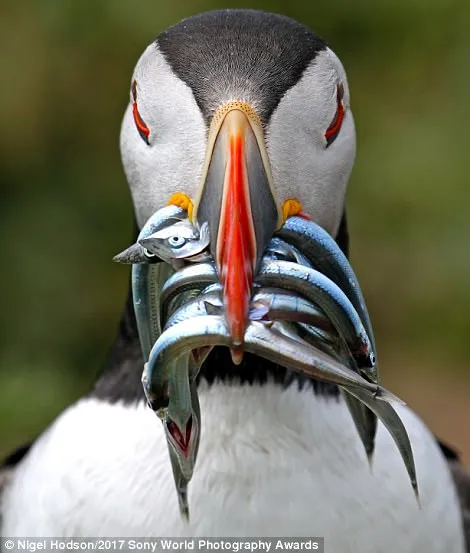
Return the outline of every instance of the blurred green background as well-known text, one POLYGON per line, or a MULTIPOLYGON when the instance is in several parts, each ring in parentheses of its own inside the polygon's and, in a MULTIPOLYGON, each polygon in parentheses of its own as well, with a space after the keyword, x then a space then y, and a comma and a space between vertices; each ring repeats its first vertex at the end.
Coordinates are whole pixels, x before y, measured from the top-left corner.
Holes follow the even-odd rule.
POLYGON ((358 156, 348 194, 349 220, 352 237, 352 259, 367 299, 375 328, 384 382, 408 401, 438 434, 461 449, 469 461, 470 375, 468 360, 470 352, 470 206, 470 120, 468 102, 470 86, 470 3, 465 0, 316 0, 254 0, 249 4, 194 0, 169 3, 158 0, 21 0, 2 4, 0 11, 0 63, 2 90, 0 108, 1 247, 0 376, 0 454, 37 434, 69 403, 89 389, 112 340, 127 288, 128 270, 111 262, 112 256, 130 243, 132 224, 130 200, 118 150, 119 124, 128 99, 131 73, 139 54, 160 31, 182 18, 204 10, 226 7, 252 7, 283 13, 310 25, 334 47, 348 71, 358 135, 358 156))

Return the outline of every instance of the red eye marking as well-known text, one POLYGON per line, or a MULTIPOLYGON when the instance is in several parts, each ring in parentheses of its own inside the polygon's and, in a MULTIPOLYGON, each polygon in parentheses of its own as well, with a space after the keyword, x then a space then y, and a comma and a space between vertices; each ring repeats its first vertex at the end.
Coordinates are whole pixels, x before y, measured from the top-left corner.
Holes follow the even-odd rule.
POLYGON ((186 435, 184 436, 174 421, 170 420, 172 419, 167 420, 167 428, 172 437, 184 455, 187 456, 189 452, 189 444, 191 436, 192 426, 192 417, 191 415, 187 423, 185 433, 186 435))
POLYGON ((325 134, 325 136, 327 143, 327 147, 331 145, 337 137, 340 131, 341 127, 344 117, 345 112, 342 100, 344 95, 344 87, 340 82, 337 86, 337 108, 336 113, 333 119, 325 134))
POLYGON ((137 84, 134 80, 132 87, 133 104, 132 109, 133 107, 133 115, 136 126, 139 133, 143 140, 149 145, 149 138, 150 131, 146 124, 141 117, 137 105, 137 92, 136 88, 137 84))

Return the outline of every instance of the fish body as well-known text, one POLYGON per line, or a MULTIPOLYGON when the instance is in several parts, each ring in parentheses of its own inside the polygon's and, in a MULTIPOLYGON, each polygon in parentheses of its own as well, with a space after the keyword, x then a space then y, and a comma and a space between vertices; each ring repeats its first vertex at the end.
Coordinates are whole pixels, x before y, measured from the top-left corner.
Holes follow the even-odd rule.
MULTIPOLYGON (((189 519, 188 485, 192 477, 199 447, 201 426, 199 400, 194 376, 208 353, 202 348, 205 354, 195 358, 191 351, 186 354, 176 358, 170 363, 168 387, 165 398, 163 395, 157 407, 149 402, 149 406, 155 411, 162 423, 168 448, 177 493, 180 512, 184 518, 189 519)), ((153 344, 161 334, 159 314, 159 304, 157 300, 149 312, 150 321, 149 328, 159 328, 152 336, 153 344)), ((180 295, 174 302, 174 309, 183 308, 192 297, 194 292, 190 291, 180 295)), ((169 265, 163 263, 160 267, 170 269, 169 265)), ((148 354, 143 356, 148 360, 148 354)))
POLYGON ((198 394, 195 380, 190 377, 189 362, 189 355, 184 355, 176 359, 170 373, 169 390, 169 400, 168 407, 159 413, 163 426, 168 447, 175 483, 180 511, 185 518, 189 519, 188 485, 192 477, 199 449, 201 424, 198 394))
POLYGON ((267 246, 263 255, 263 258, 289 261, 307 266, 312 266, 312 262, 297 247, 278 237, 272 237, 267 246))
POLYGON ((161 320, 166 321, 168 317, 171 301, 184 292, 191 290, 201 291, 209 285, 219 282, 216 268, 213 262, 204 262, 185 266, 173 275, 167 280, 162 288, 160 302, 161 316, 161 320))
MULTIPOLYGON (((277 237, 273 237, 266 248, 259 269, 251 302, 250 322, 246 332, 244 349, 312 377, 339 385, 368 456, 372 456, 378 415, 392 435, 404 460, 413 488, 417 491, 412 452, 407 435, 392 406, 377 397, 385 393, 376 384, 373 336, 368 315, 357 280, 348 262, 332 238, 317 225, 291 218, 277 237), (360 359, 359 351, 369 357, 371 366, 359 366, 368 379, 361 377, 345 343, 349 346, 356 359, 360 359), (254 321, 277 323, 272 327, 254 321)), ((214 263, 207 261, 208 229, 203 226, 199 232, 185 218, 174 222, 174 216, 164 217, 156 213, 144 226, 139 236, 138 245, 146 258, 146 264, 134 255, 133 277, 138 325, 146 363, 143 378, 144 387, 151 406, 159 415, 164 426, 181 512, 185 517, 189 517, 188 488, 196 460, 199 443, 200 415, 195 378, 202 363, 214 345, 232 345, 223 315, 222 290, 214 263), (154 259, 166 261, 161 265, 152 265, 154 259), (192 260, 197 262, 184 266, 183 260, 192 260), (179 271, 171 274, 170 264, 179 271), (160 267, 167 267, 165 276, 160 267)))
POLYGON ((152 254, 139 244, 135 243, 113 257, 113 261, 118 263, 127 264, 139 264, 160 263, 163 261, 153 254, 152 254))
POLYGON ((131 284, 132 288, 134 312, 136 317, 137 328, 143 354, 145 360, 147 360, 153 345, 161 333, 162 327, 160 316, 160 292, 163 285, 174 272, 171 266, 164 263, 158 264, 134 264, 132 267, 131 284))
MULTIPOLYGON (((148 256, 140 244, 136 243, 121 254, 121 259, 125 258, 124 254, 128 252, 129 258, 133 264, 132 269, 131 281, 134 309, 138 332, 144 358, 146 361, 152 347, 161 332, 160 314, 159 310, 160 298, 160 290, 163 284, 174 271, 171 267, 162 263, 154 264, 155 257, 148 256), (140 261, 136 261, 134 254, 143 256, 140 261)), ((185 210, 175 206, 167 206, 154 213, 144 225, 139 234, 138 239, 144 238, 166 225, 171 225, 185 217, 185 210)))
MULTIPOLYGON (((385 399, 364 386, 338 384, 346 396, 353 396, 348 399, 347 404, 356 425, 361 429, 360 436, 366 449, 366 453, 373 449, 376 430, 376 416, 380 419, 389 432, 395 442, 403 460, 416 496, 419 502, 419 495, 413 454, 408 434, 400 418, 396 412, 391 402, 403 403, 387 391, 385 399), (370 417, 369 411, 373 412, 374 417, 370 417)), ((298 371, 303 372, 303 361, 308 359, 309 353, 300 341, 285 336, 269 340, 268 336, 269 330, 259 324, 253 323, 249 328, 255 329, 251 342, 260 341, 262 345, 272 344, 270 355, 265 354, 267 349, 263 349, 263 354, 250 349, 255 353, 298 371), (271 354, 278 349, 277 354, 271 354), (288 358, 283 358, 285 354, 288 358)), ((318 368, 326 369, 326 365, 321 366, 322 358, 330 361, 339 357, 331 351, 325 356, 321 350, 316 351, 315 362, 311 359, 310 363, 318 368)), ((310 375, 321 380, 321 376, 310 373, 310 375)), ((306 375, 312 369, 307 367, 306 375)), ((250 336, 246 336, 249 344, 250 336)))
POLYGON ((311 302, 302 296, 287 292, 278 288, 261 288, 255 291, 252 300, 252 304, 266 304, 267 310, 263 320, 286 320, 304 323, 311 325, 322 330, 331 331, 335 329, 323 311, 311 302))
POLYGON ((157 263, 163 260, 142 246, 139 241, 144 239, 167 226, 172 226, 181 221, 187 217, 186 211, 179 207, 171 205, 158 210, 150 217, 143 226, 138 236, 137 242, 122 252, 116 255, 113 259, 115 262, 129 264, 138 264, 157 263))
MULTIPOLYGON (((165 325, 165 330, 185 320, 212 314, 222 314, 223 308, 223 304, 221 291, 213 291, 206 293, 201 293, 189 300, 184 302, 180 302, 181 304, 178 308, 173 310, 165 325)), ((193 324, 197 324, 196 320, 193 324)))
POLYGON ((372 327, 364 298, 357 278, 346 256, 329 233, 316 223, 300 217, 295 216, 287 219, 284 225, 277 231, 276 235, 297 248, 306 256, 315 268, 323 273, 342 289, 357 311, 366 329, 375 352, 375 341, 372 327))
MULTIPOLYGON (((253 294, 252 303, 253 309, 259 309, 260 304, 266 307, 263 311, 263 320, 267 321, 288 320, 303 323, 317 327, 321 330, 333 331, 334 327, 323 312, 309 301, 303 297, 274 288, 261 288, 253 294)), ((213 314, 223 314, 223 302, 221 289, 208 288, 208 291, 202 291, 188 301, 182 302, 180 307, 172 313, 165 325, 166 329, 184 320, 195 317, 213 314)), ((260 320, 256 318, 251 320, 260 320)))
POLYGON ((285 261, 263 261, 255 281, 262 286, 278 286, 302 294, 325 312, 341 336, 343 336, 359 364, 359 368, 365 372, 373 381, 377 381, 374 350, 360 318, 351 302, 336 284, 320 272, 310 268, 285 261))
POLYGON ((246 350, 281 365, 295 370, 308 376, 331 384, 342 385, 358 386, 371 392, 375 397, 396 398, 379 385, 363 378, 360 374, 325 354, 317 347, 299 340, 293 340, 255 321, 250 323, 246 335, 246 350))
POLYGON ((187 212, 182 208, 172 205, 168 205, 158 210, 150 216, 142 227, 137 240, 138 244, 143 239, 164 228, 169 227, 187 218, 187 212))
MULTIPOLYGON (((248 325, 245 337, 244 350, 323 381, 339 385, 359 386, 373 393, 375 397, 390 397, 390 393, 385 391, 382 387, 365 379, 358 373, 332 359, 310 344, 303 344, 276 333, 261 323, 253 321, 248 325)), ((190 319, 182 321, 163 332, 153 347, 145 367, 142 382, 149 402, 156 411, 168 393, 168 383, 171 364, 173 360, 195 348, 218 345, 231 347, 231 338, 223 316, 210 315, 198 317, 196 322, 190 319)))
MULTIPOLYGON (((364 402, 359 401, 356 397, 348 392, 346 387, 340 387, 344 399, 365 450, 368 460, 371 463, 375 447, 375 440, 377 429, 377 417, 374 412, 370 410, 364 402)), ((298 324, 295 330, 296 335, 308 342, 313 344, 326 354, 349 367, 353 370, 358 371, 357 366, 344 343, 336 333, 329 333, 325 331, 320 332, 309 325, 302 324, 298 324)))
MULTIPOLYGON (((284 321, 278 321, 274 323, 273 328, 290 338, 297 341, 310 343, 327 355, 349 366, 353 370, 357 370, 349 353, 344 351, 344 342, 338 339, 336 332, 319 331, 310 325, 301 324, 284 321)), ((346 387, 340 387, 343 396, 364 447, 367 458, 371 461, 375 446, 375 439, 377 428, 377 416, 365 405, 354 396, 347 392, 346 387)))
POLYGON ((378 417, 384 425, 392 437, 395 442, 406 467, 415 495, 419 503, 419 494, 413 452, 407 431, 393 406, 389 403, 384 401, 378 401, 369 394, 357 387, 353 387, 345 386, 344 388, 348 394, 350 394, 362 403, 378 417))

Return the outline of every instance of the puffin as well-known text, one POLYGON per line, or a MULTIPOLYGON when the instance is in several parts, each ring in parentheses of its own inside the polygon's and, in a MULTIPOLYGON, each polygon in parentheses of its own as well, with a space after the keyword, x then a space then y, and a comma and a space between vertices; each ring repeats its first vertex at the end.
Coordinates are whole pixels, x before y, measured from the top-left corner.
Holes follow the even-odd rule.
MULTIPOLYGON (((470 478, 452 449, 440 443, 414 412, 404 404, 396 407, 412 442, 421 501, 417 503, 398 452, 389 434, 379 422, 372 464, 368 462, 348 410, 337 388, 291 372, 272 362, 225 348, 214 347, 197 376, 202 419, 199 455, 190 487, 191 520, 180 517, 163 428, 146 403, 141 382, 143 362, 130 291, 114 343, 91 391, 69 407, 31 444, 18 449, 3 462, 0 474, 0 536, 45 536, 66 537, 317 536, 325 538, 325 550, 334 553, 464 553, 469 532, 470 478)), ((229 9, 203 13, 183 20, 163 32, 147 47, 136 64, 129 88, 129 103, 123 119, 120 143, 123 165, 132 196, 137 233, 152 214, 170 200, 207 221, 223 274, 236 283, 229 299, 230 330, 235 340, 244 333, 239 315, 245 309, 255 265, 253 252, 261 252, 277 226, 299 207, 330 234, 347 256, 349 239, 344 196, 355 158, 356 140, 347 76, 340 60, 326 42, 307 27, 287 17, 254 10, 229 9), (240 246, 238 254, 225 249, 227 233, 233 233, 240 246)))

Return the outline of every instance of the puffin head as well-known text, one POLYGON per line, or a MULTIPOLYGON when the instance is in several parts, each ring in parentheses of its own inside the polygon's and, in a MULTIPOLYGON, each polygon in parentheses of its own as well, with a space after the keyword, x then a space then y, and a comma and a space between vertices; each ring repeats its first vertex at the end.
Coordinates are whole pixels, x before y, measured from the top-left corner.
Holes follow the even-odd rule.
POLYGON ((165 31, 147 47, 135 67, 130 86, 130 101, 123 120, 121 134, 121 153, 139 227, 156 211, 170 202, 187 209, 191 221, 198 227, 208 223, 211 249, 223 285, 226 318, 232 337, 234 361, 240 360, 236 348, 241 345, 248 312, 253 278, 267 242, 290 214, 305 213, 335 237, 343 214, 345 192, 355 156, 355 132, 347 78, 340 60, 321 38, 304 26, 286 17, 253 10, 224 10, 204 13, 182 21, 165 31))

